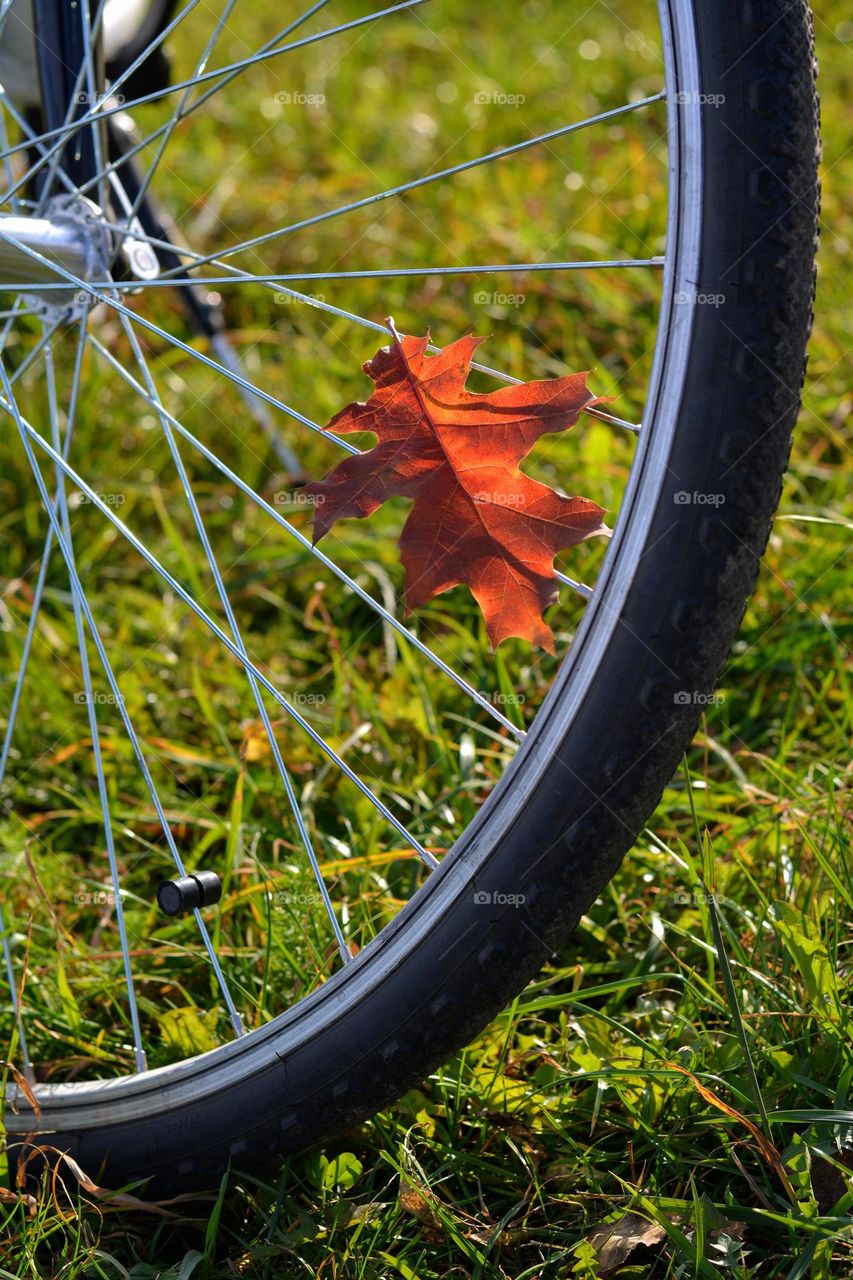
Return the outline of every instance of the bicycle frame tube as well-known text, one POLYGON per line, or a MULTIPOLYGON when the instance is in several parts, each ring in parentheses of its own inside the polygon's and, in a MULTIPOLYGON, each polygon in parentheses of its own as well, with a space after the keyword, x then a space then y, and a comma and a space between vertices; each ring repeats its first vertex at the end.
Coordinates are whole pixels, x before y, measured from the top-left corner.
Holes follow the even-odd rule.
MULTIPOLYGON (((104 72, 99 19, 104 0, 78 0, 75 5, 66 0, 32 0, 33 23, 36 39, 36 54, 41 93, 41 112, 44 129, 48 131, 70 124, 84 115, 104 92, 104 72)), ((96 175, 100 167, 98 160, 104 153, 103 122, 99 122, 76 132, 60 154, 56 168, 62 170, 76 189, 82 186, 96 175)), ((36 175, 35 184, 40 201, 60 191, 54 166, 46 166, 36 175)))

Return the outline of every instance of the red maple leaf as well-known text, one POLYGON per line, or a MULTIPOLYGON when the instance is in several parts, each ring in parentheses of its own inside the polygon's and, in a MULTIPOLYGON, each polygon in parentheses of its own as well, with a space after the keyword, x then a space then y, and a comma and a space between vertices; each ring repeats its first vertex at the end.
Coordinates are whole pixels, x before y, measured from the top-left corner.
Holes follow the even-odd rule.
POLYGON ((474 352, 484 339, 467 336, 452 343, 435 355, 427 355, 429 336, 400 338, 388 321, 395 340, 362 367, 377 387, 368 401, 352 403, 332 418, 325 429, 336 433, 373 432, 378 439, 374 447, 335 466, 323 480, 305 487, 315 504, 313 533, 315 544, 342 517, 367 517, 390 497, 401 496, 415 500, 400 538, 400 554, 406 573, 406 605, 410 611, 457 585, 467 584, 481 608, 493 647, 509 636, 521 637, 554 653, 554 637, 542 614, 558 595, 553 563, 556 552, 608 530, 602 525, 603 509, 587 498, 563 496, 522 473, 517 466, 543 434, 562 431, 574 424, 582 410, 601 401, 587 389, 587 373, 508 386, 486 395, 464 389, 474 352))

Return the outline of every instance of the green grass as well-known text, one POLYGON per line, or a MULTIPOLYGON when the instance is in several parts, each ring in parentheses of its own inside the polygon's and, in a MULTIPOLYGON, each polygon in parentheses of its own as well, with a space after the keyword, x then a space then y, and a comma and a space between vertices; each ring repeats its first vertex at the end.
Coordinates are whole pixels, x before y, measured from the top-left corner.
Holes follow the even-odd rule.
MULTIPOLYGON (((840 198, 851 135, 840 108, 852 91, 843 56, 853 31, 835 0, 817 5, 825 126, 824 203, 818 319, 798 440, 762 576, 719 692, 688 757, 627 863, 553 964, 476 1042, 389 1112, 263 1181, 235 1175, 212 1197, 174 1207, 170 1219, 46 1190, 32 1202, 3 1197, 0 1276, 156 1280, 298 1277, 590 1277, 609 1273, 590 1242, 601 1228, 640 1214, 651 1247, 626 1254, 620 1276, 823 1278, 851 1274, 853 1091, 849 990, 853 882, 845 785, 850 734, 843 557, 850 540, 845 465, 851 400, 844 382, 850 224, 840 198)), ((192 246, 207 250, 314 212, 659 88, 651 5, 594 6, 566 33, 565 6, 533 0, 521 8, 499 0, 466 14, 463 50, 451 4, 399 23, 253 71, 180 128, 157 186, 192 246), (526 96, 525 110, 474 101, 482 92, 526 96), (276 102, 280 93, 325 96, 320 107, 276 102)), ((258 1026, 335 962, 282 796, 240 678, 216 644, 84 505, 73 512, 80 565, 185 860, 225 871, 227 895, 213 927, 250 1022, 258 1026)), ((466 823, 504 766, 509 746, 387 635, 361 603, 318 575, 316 564, 186 451, 205 518, 256 659, 280 688, 312 695, 303 712, 388 798, 405 793, 407 822, 423 842, 442 849, 466 823)), ((0 874, 20 960, 31 923, 26 1023, 40 1076, 125 1072, 132 1066, 86 718, 66 579, 54 564, 12 771, 13 801, 0 820, 0 874), (34 893, 28 857, 45 892, 34 893)), ((657 114, 532 151, 274 244, 244 265, 282 271, 653 254, 662 247, 665 150, 657 114)), ((333 304, 444 341, 470 329, 491 335, 484 360, 525 379, 583 367, 624 416, 640 418, 654 335, 657 276, 644 272, 305 284, 333 304)), ((100 720, 132 939, 141 940, 139 996, 153 1064, 205 1047, 226 1030, 186 924, 160 925, 151 889, 171 865, 117 718, 105 704, 100 720)), ((104 365, 88 357, 78 462, 95 489, 121 498, 119 513, 215 614, 217 607, 155 418, 104 365)), ((359 368, 378 343, 367 330, 259 291, 225 289, 229 325, 261 384, 320 423, 367 387, 359 368)), ((336 901, 347 903, 349 937, 363 945, 413 890, 418 869, 310 745, 282 724, 282 738, 336 901)), ((146 338, 146 351, 169 408, 271 501, 286 488, 280 469, 233 391, 182 354, 146 338)), ((6 449, 0 481, 0 715, 6 715, 44 522, 23 456, 6 449)), ((456 591, 414 619, 420 634, 487 694, 525 690, 513 713, 532 718, 556 667, 513 641, 492 658, 473 606, 456 591)), ((616 508, 631 454, 629 442, 590 420, 536 451, 535 473, 616 508)), ((330 536, 328 550, 373 593, 402 587, 394 545, 403 505, 330 536)), ((223 36, 223 62, 275 29, 279 7, 263 4, 223 36)), ((337 455, 295 427, 287 436, 315 475, 337 455)), ((563 656, 581 611, 568 594, 550 614, 563 656)), ((592 579, 602 550, 589 544, 565 557, 566 572, 592 579)), ((114 320, 102 319, 101 339, 127 369, 133 353, 114 320)), ((173 301, 133 304, 186 338, 173 301)), ((44 385, 27 383, 27 416, 44 422, 44 385)), ((175 57, 188 74, 198 35, 188 29, 175 57)), ((7 1001, 2 1057, 20 1061, 7 1001)), ((74 346, 70 334, 58 356, 63 388, 74 346)), ((367 8, 342 2, 318 27, 367 8)), ((9 349, 13 364, 30 348, 35 327, 9 349)), ((158 106, 139 118, 146 128, 166 117, 158 106)))

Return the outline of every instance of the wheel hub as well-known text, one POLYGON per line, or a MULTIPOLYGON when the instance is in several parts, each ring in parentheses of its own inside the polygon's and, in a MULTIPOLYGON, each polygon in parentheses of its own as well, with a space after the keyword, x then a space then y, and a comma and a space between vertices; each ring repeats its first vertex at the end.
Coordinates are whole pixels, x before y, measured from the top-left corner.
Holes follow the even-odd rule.
POLYGON ((93 292, 67 280, 69 274, 84 285, 95 281, 102 286, 109 281, 111 269, 118 257, 125 271, 141 281, 150 280, 160 272, 157 256, 144 238, 142 230, 135 218, 124 235, 112 229, 99 207, 85 196, 68 194, 51 198, 37 217, 0 216, 0 288, 18 291, 36 312, 52 319, 73 319, 83 315, 92 304, 93 292))

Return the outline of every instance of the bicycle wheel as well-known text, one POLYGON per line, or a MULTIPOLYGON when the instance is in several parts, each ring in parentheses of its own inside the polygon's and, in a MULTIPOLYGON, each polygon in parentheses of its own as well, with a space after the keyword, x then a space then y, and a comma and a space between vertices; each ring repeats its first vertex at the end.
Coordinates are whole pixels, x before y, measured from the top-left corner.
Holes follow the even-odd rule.
MULTIPOLYGON (((186 415, 171 415, 148 374, 139 335, 152 333, 265 403, 312 427, 219 346, 215 362, 174 336, 170 312, 157 324, 143 310, 165 306, 157 275, 103 278, 64 267, 64 285, 29 282, 5 326, 31 325, 31 343, 3 376, 2 403, 52 518, 48 538, 62 549, 82 661, 87 763, 94 758, 109 880, 89 937, 106 928, 117 939, 111 972, 127 982, 118 1008, 93 980, 97 948, 89 947, 88 982, 65 992, 66 1044, 90 1034, 83 994, 121 1020, 131 1046, 88 1055, 114 1078, 62 1079, 57 1061, 29 1090, 12 1085, 6 1123, 19 1161, 40 1146, 69 1153, 88 1171, 105 1168, 112 1183, 148 1177, 159 1187, 212 1184, 229 1162, 253 1168, 343 1130, 388 1104, 464 1044, 534 975, 611 878, 673 773, 728 653, 765 545, 797 413, 811 313, 817 208, 817 127, 811 28, 806 4, 762 0, 747 6, 661 0, 659 11, 665 89, 606 109, 606 121, 666 110, 668 189, 656 347, 648 391, 615 527, 578 625, 568 633, 547 693, 524 732, 503 682, 486 698, 442 654, 471 662, 471 640, 456 642, 449 612, 416 651, 458 695, 472 700, 459 757, 477 755, 467 738, 491 717, 495 768, 466 791, 463 828, 439 861, 433 798, 420 799, 392 769, 371 789, 348 762, 364 736, 358 723, 339 721, 329 741, 310 723, 310 691, 296 706, 246 650, 205 523, 221 496, 257 498, 260 481, 244 482, 186 415), (88 600, 85 581, 109 543, 72 539, 65 482, 77 488, 108 529, 126 538, 127 528, 73 456, 50 379, 55 362, 52 324, 74 333, 68 425, 73 422, 90 345, 113 378, 135 360, 135 393, 165 437, 214 586, 203 587, 176 531, 171 560, 190 576, 190 588, 139 539, 130 538, 142 592, 165 580, 172 605, 180 597, 246 674, 259 726, 246 749, 263 750, 290 808, 294 846, 309 865, 325 931, 312 947, 326 970, 314 988, 268 1020, 269 961, 228 995, 228 968, 241 957, 222 945, 223 915, 189 917, 202 932, 196 949, 215 972, 215 1007, 239 1034, 202 1052, 209 1029, 186 1031, 190 1056, 147 1069, 142 1035, 161 998, 174 1008, 183 976, 168 987, 159 957, 180 968, 191 948, 186 935, 154 925, 151 887, 170 858, 185 873, 180 821, 158 798, 158 780, 134 721, 145 718, 144 694, 124 696, 88 600), (357 953, 327 885, 332 851, 351 864, 364 805, 373 806, 392 834, 363 855, 388 868, 383 891, 407 902, 394 914, 377 908, 357 953), (296 777, 310 780, 297 796, 291 759, 278 750, 270 706, 309 737, 318 757, 297 757, 296 777), (125 745, 118 780, 109 784, 98 712, 105 702, 121 724, 125 745), (31 424, 36 402, 15 393, 44 359, 50 441, 31 424), (214 470, 199 502, 176 441, 197 449, 214 470), (118 318, 119 352, 95 334, 90 299, 118 318), (147 809, 122 797, 129 769, 146 784, 147 809), (312 790, 341 768, 348 782, 318 806, 312 790), (77 292, 47 316, 40 300, 63 288, 77 292), (142 291, 135 310, 125 306, 127 285, 142 291), (40 467, 56 472, 55 499, 40 467)), ((294 23, 250 57, 209 72, 207 43, 192 75, 178 75, 171 91, 180 104, 152 133, 169 141, 188 103, 279 49, 321 37, 290 38, 294 23)), ((77 118, 23 139, 42 169, 70 130, 142 108, 95 94, 77 118)), ((385 645, 410 643, 395 613, 385 565, 371 562, 382 605, 349 572, 343 586, 381 615, 385 645)), ((234 276, 346 318, 325 296, 297 294, 293 272, 263 269, 234 276)), ((163 254, 169 246, 138 222, 148 184, 142 183, 110 231, 163 254)), ((63 964, 70 964, 82 917, 51 902, 51 926, 63 964)), ((179 250, 181 263, 207 268, 208 289, 228 290, 231 248, 216 255, 179 250)), ((334 619, 317 592, 302 602, 307 634, 332 635, 334 619)), ((115 654, 131 596, 119 561, 112 570, 122 584, 108 621, 115 654)), ((96 161, 94 186, 128 174, 125 151, 96 161)), ((12 948, 3 935, 19 1038, 26 1040, 27 1002, 16 998, 12 948)), ((419 677, 407 659, 399 681, 383 685, 386 712, 419 677)), ((462 164, 465 170, 541 143, 539 134, 462 164)), ((400 196, 461 169, 445 167, 381 193, 400 196)), ((223 899, 237 909, 241 889, 228 846, 223 899)), ((242 235, 236 248, 257 252, 284 232, 242 235)), ((24 676, 15 685, 2 762, 5 769, 24 676)), ((23 671, 47 569, 35 587, 23 671)), ((360 670, 371 697, 379 697, 379 679, 368 665, 360 670)), ((299 278, 338 280, 347 273, 304 270, 299 278)), ((316 566, 317 552, 303 533, 299 554, 316 566)), ((196 868, 210 841, 190 845, 196 868)), ((160 519, 167 531, 175 514, 161 505, 160 519)), ((38 811, 38 796, 27 795, 24 812, 38 811)), ((291 224, 318 227, 329 214, 291 224)), ((6 169, 13 192, 25 180, 6 169)), ((638 267, 656 269, 656 253, 638 267)), ((433 266, 412 273, 437 278, 433 266)))

